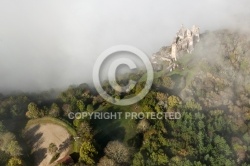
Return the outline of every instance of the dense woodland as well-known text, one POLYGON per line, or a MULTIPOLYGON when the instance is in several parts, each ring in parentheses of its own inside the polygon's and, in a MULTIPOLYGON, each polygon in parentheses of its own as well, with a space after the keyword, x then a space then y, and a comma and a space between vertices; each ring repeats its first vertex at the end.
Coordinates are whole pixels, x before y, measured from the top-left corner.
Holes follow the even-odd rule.
MULTIPOLYGON (((24 135, 24 129, 27 122, 31 119, 38 119, 44 117, 51 117, 59 119, 75 130, 79 139, 71 141, 78 145, 71 151, 79 153, 79 162, 71 165, 126 166, 126 165, 141 166, 201 166, 205 165, 214 166, 233 166, 240 165, 245 166, 250 165, 250 36, 243 34, 226 30, 204 33, 201 38, 201 42, 196 44, 195 51, 191 54, 182 53, 177 62, 179 67, 172 72, 156 71, 153 85, 146 97, 136 104, 129 106, 115 106, 104 100, 90 85, 84 84, 77 86, 71 86, 66 90, 55 96, 56 92, 52 91, 40 93, 21 93, 5 95, 0 95, 0 165, 16 166, 31 165, 34 157, 24 135), (97 111, 109 112, 116 111, 157 112, 180 112, 182 116, 179 120, 161 119, 132 119, 100 120, 80 119, 70 120, 67 114, 71 112, 83 112, 86 111, 90 112, 97 111)), ((128 93, 120 93, 113 91, 108 84, 103 84, 104 89, 110 94, 118 99, 129 97, 140 92, 145 83, 145 75, 143 71, 139 71, 120 78, 119 83, 126 85, 128 78, 138 81, 136 87, 128 93)), ((55 145, 51 144, 48 150, 51 154, 56 151, 55 145)))

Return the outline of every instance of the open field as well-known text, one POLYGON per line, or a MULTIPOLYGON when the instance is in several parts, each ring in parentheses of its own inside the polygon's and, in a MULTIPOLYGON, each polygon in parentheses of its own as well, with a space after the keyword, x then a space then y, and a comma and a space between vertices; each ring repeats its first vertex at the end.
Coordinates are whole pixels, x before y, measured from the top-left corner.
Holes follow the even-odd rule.
POLYGON ((31 152, 34 157, 35 163, 35 165, 40 166, 51 166, 55 165, 55 162, 51 164, 50 163, 51 160, 54 154, 50 154, 47 149, 48 148, 50 143, 54 143, 58 148, 58 152, 60 153, 59 159, 67 155, 71 150, 72 138, 72 134, 67 130, 65 126, 54 123, 49 122, 45 117, 45 119, 41 118, 43 119, 38 119, 29 121, 26 127, 25 133, 25 137, 28 143, 32 148, 32 152, 31 152), (37 123, 39 122, 44 122, 42 123, 37 123))

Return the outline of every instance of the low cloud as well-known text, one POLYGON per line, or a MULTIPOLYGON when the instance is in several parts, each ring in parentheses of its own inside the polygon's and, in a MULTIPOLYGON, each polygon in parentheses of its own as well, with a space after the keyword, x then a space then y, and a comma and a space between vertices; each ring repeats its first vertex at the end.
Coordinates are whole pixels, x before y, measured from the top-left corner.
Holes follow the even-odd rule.
POLYGON ((144 51, 149 55, 158 51, 161 46, 169 45, 182 23, 189 28, 194 24, 199 25, 202 31, 209 30, 214 30, 223 28, 238 29, 248 31, 250 25, 248 19, 250 15, 249 7, 250 2, 246 0, 237 1, 227 0, 216 1, 214 0, 201 1, 195 0, 188 1, 174 0, 169 1, 161 0, 156 1, 150 0, 127 1, 117 0, 98 1, 96 0, 75 1, 63 0, 45 0, 39 1, 25 0, 21 1, 17 0, 0 0, 0 91, 16 90, 27 91, 45 90, 52 88, 64 88, 71 84, 78 84, 84 82, 91 83, 92 70, 95 60, 100 53, 111 46, 119 44, 125 44, 132 45, 144 51))

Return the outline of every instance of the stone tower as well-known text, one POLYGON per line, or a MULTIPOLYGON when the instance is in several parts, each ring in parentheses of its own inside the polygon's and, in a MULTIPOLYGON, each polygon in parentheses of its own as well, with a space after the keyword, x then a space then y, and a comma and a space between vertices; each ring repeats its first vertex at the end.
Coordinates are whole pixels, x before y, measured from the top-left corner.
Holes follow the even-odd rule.
POLYGON ((171 57, 175 62, 177 59, 177 44, 175 43, 173 43, 171 47, 171 57))

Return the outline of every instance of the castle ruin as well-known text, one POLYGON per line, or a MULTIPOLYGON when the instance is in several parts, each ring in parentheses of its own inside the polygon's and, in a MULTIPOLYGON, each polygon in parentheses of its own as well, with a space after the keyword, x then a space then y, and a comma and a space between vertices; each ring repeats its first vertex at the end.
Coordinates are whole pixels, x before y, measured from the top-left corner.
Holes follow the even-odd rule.
POLYGON ((156 70, 162 70, 159 68, 159 64, 162 64, 162 62, 168 62, 169 66, 169 70, 171 71, 178 65, 175 63, 180 55, 180 52, 186 52, 190 54, 191 53, 194 51, 194 44, 200 41, 200 32, 199 27, 198 27, 194 25, 192 26, 191 30, 186 28, 182 25, 180 29, 176 34, 176 36, 173 41, 171 45, 171 46, 162 47, 160 51, 152 55, 151 59, 150 59, 153 65, 156 70))

